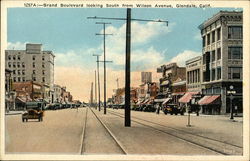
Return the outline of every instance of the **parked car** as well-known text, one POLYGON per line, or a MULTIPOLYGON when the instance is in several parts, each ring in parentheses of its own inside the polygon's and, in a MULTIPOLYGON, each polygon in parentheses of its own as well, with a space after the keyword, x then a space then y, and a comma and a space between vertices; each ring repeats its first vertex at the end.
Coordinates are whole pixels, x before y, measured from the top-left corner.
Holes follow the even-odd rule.
POLYGON ((184 107, 179 106, 175 104, 166 104, 168 105, 164 106, 162 110, 163 110, 164 114, 166 114, 170 113, 171 115, 175 114, 175 115, 179 114, 184 115, 185 109, 184 107))
POLYGON ((44 111, 45 106, 44 102, 27 102, 26 105, 26 113, 25 111, 22 115, 22 119, 23 123, 25 120, 26 122, 30 119, 38 119, 38 121, 43 121, 44 111))
POLYGON ((146 105, 143 109, 144 112, 155 112, 156 110, 156 109, 153 105, 149 104, 151 105, 146 105))

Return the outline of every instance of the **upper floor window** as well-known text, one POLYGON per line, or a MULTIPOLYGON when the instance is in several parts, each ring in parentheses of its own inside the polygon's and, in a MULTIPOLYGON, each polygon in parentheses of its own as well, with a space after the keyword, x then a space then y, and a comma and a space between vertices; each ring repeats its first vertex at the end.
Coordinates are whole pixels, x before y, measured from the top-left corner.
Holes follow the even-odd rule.
POLYGON ((220 40, 221 36, 221 28, 218 28, 217 31, 217 40, 220 40))
POLYGON ((33 63, 33 67, 35 67, 36 66, 34 61, 33 63))
POLYGON ((207 34, 207 45, 210 45, 210 34, 207 34))
POLYGON ((16 60, 16 56, 14 54, 13 59, 14 60, 16 60))
POLYGON ((228 79, 241 79, 242 77, 242 67, 229 67, 228 70, 228 79))
POLYGON ((36 77, 33 77, 33 81, 36 81, 36 77))
POLYGON ((20 62, 17 62, 17 66, 19 69, 20 65, 20 62))
POLYGON ((37 71, 33 70, 33 74, 36 74, 36 72, 37 71))
POLYGON ((34 56, 31 58, 34 60, 37 58, 34 56))
POLYGON ((43 62, 45 59, 45 57, 43 55, 42 58, 43 62))
POLYGON ((217 60, 220 60, 221 58, 221 48, 218 48, 217 51, 217 60))
POLYGON ((25 75, 25 70, 22 70, 22 74, 25 75))
POLYGON ((16 63, 14 61, 13 65, 14 69, 16 67, 16 63))
POLYGON ((11 60, 11 56, 9 54, 8 56, 8 60, 11 60))
POLYGON ((221 67, 220 67, 218 68, 217 69, 217 80, 221 79, 221 67))
POLYGON ((228 29, 228 39, 242 39, 242 26, 229 26, 228 29))
POLYGON ((45 67, 45 63, 42 63, 42 67, 44 68, 45 67))
POLYGON ((213 31, 212 34, 212 43, 215 42, 215 31, 213 31))
POLYGON ((45 70, 42 70, 42 74, 45 75, 45 70))
POLYGON ((12 63, 8 62, 8 67, 11 68, 11 64, 12 63))
POLYGON ((25 63, 23 61, 22 63, 22 67, 25 67, 25 63))
POLYGON ((203 47, 205 47, 206 43, 206 36, 204 36, 203 35, 202 40, 203 47))
POLYGON ((45 77, 42 77, 42 81, 45 82, 45 77))
POLYGON ((18 54, 17 59, 20 60, 20 55, 19 56, 18 54))
POLYGON ((212 61, 215 61, 215 50, 213 50, 212 53, 212 61))
POLYGON ((242 59, 243 58, 242 47, 228 47, 228 59, 242 59))

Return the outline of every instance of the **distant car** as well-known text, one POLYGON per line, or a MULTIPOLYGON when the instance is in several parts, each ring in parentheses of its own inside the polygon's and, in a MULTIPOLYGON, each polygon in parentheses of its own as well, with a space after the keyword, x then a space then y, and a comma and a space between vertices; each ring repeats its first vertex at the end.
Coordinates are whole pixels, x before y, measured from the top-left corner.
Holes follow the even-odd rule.
POLYGON ((22 115, 22 119, 23 123, 25 120, 26 122, 30 119, 38 119, 38 121, 43 121, 44 112, 44 108, 45 106, 44 102, 27 102, 26 105, 26 113, 25 111, 22 115))
POLYGON ((149 104, 150 105, 146 105, 143 109, 144 112, 155 112, 156 110, 156 109, 153 105, 149 104))
POLYGON ((163 110, 164 114, 166 114, 170 113, 171 115, 175 114, 175 115, 179 114, 184 115, 185 109, 184 107, 179 107, 178 105, 174 104, 167 104, 164 108, 163 106, 163 110))
POLYGON ((38 121, 43 121, 43 111, 39 111, 31 109, 32 110, 26 110, 28 111, 23 114, 22 115, 22 119, 23 123, 25 120, 26 122, 30 119, 38 119, 38 121))

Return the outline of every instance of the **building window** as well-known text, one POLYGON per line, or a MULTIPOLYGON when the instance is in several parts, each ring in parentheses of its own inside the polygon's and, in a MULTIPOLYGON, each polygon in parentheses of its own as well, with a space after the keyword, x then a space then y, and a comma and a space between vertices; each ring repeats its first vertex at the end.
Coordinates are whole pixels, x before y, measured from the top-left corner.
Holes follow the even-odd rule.
POLYGON ((34 60, 37 58, 34 56, 31 58, 34 60))
POLYGON ((18 82, 21 82, 21 78, 19 76, 18 78, 18 82))
POLYGON ((14 54, 13 59, 14 60, 16 60, 16 56, 14 54))
POLYGON ((17 59, 20 60, 20 55, 19 56, 18 54, 17 59))
POLYGON ((45 59, 45 57, 43 55, 42 58, 43 62, 45 59))
POLYGON ((215 31, 213 31, 212 34, 212 43, 215 42, 215 31))
POLYGON ((220 40, 221 36, 221 28, 218 28, 217 31, 217 40, 220 40))
POLYGON ((36 81, 36 77, 33 77, 33 81, 36 81))
POLYGON ((17 62, 17 66, 19 69, 20 65, 20 62, 17 62))
POLYGON ((42 65, 43 69, 45 66, 45 64, 43 62, 42 65))
POLYGON ((45 70, 42 70, 42 74, 45 75, 45 70))
POLYGON ((16 67, 16 63, 14 61, 13 65, 14 69, 16 67))
POLYGON ((22 70, 22 74, 25 75, 25 70, 22 70))
POLYGON ((215 61, 215 50, 213 50, 212 53, 212 62, 215 61))
POLYGON ((243 59, 242 48, 243 47, 228 47, 228 58, 231 59, 243 59))
POLYGON ((228 79, 241 79, 242 77, 241 78, 242 72, 242 67, 229 67, 228 70, 228 79))
POLYGON ((13 81, 16 82, 16 77, 13 77, 13 81))
POLYGON ((19 71, 18 69, 18 75, 22 74, 21 73, 20 69, 19 71))
POLYGON ((8 62, 8 67, 11 68, 11 64, 12 63, 8 62))
POLYGON ((23 61, 22 63, 22 67, 25 67, 25 63, 23 61))
POLYGON ((23 82, 25 82, 25 77, 22 78, 23 82))
POLYGON ((45 82, 45 77, 42 77, 42 81, 45 82))
POLYGON ((221 67, 217 68, 217 80, 220 80, 221 78, 221 67))
POLYGON ((242 39, 242 26, 229 26, 228 29, 228 39, 242 39))
POLYGON ((203 53, 203 64, 206 64, 206 58, 205 60, 206 56, 205 53, 204 55, 203 53))
POLYGON ((207 34, 207 45, 210 45, 210 34, 207 34))
POLYGON ((37 71, 33 70, 33 74, 36 74, 36 72, 37 71))
POLYGON ((215 69, 212 69, 212 81, 215 80, 215 69))
POLYGON ((217 60, 220 60, 221 58, 221 48, 218 48, 217 51, 217 60))
POLYGON ((36 66, 34 61, 33 64, 33 68, 36 66))
POLYGON ((16 70, 13 70, 13 74, 16 74, 16 70))
POLYGON ((8 59, 9 60, 11 60, 11 56, 9 54, 8 59))
POLYGON ((206 36, 203 36, 202 39, 203 44, 202 42, 203 46, 204 48, 206 44, 206 36))

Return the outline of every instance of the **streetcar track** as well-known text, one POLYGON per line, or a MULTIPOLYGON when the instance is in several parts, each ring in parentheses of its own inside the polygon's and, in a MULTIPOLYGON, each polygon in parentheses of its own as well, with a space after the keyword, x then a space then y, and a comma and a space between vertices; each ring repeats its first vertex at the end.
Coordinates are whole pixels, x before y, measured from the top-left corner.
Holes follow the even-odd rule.
POLYGON ((80 154, 84 154, 85 148, 84 143, 86 132, 87 117, 87 113, 88 109, 89 108, 91 112, 92 112, 95 117, 104 128, 113 140, 118 148, 120 149, 123 154, 127 154, 127 152, 120 142, 119 141, 111 131, 102 121, 95 113, 91 108, 87 107, 86 112, 85 123, 83 129, 84 129, 83 132, 82 137, 83 135, 81 142, 82 142, 80 154))
MULTIPOLYGON (((189 139, 184 138, 186 137, 176 136, 176 134, 179 135, 178 133, 174 134, 170 132, 168 132, 164 130, 159 129, 153 126, 149 125, 146 124, 135 120, 136 119, 141 120, 139 121, 144 121, 148 123, 154 124, 162 127, 177 131, 191 135, 195 137, 200 137, 198 138, 206 139, 205 142, 211 142, 211 141, 219 143, 224 145, 228 145, 235 148, 242 149, 242 147, 236 146, 232 144, 229 144, 225 142, 220 141, 215 139, 211 139, 211 138, 198 135, 188 132, 186 132, 186 131, 173 128, 163 125, 150 121, 142 119, 135 117, 133 117, 132 121, 142 125, 145 126, 149 127, 153 129, 164 133, 175 137, 177 138, 185 141, 196 145, 200 147, 205 148, 218 153, 225 155, 232 155, 229 153, 233 150, 227 150, 228 152, 224 152, 227 151, 225 149, 223 152, 213 147, 206 146, 200 143, 198 143, 189 139)), ((114 112, 115 111, 109 111, 109 113, 115 115, 119 117, 124 118, 124 116, 122 114, 114 112)))
POLYGON ((87 121, 87 118, 88 108, 86 108, 86 112, 85 115, 83 128, 82 133, 81 142, 80 149, 79 153, 82 154, 83 154, 84 150, 84 145, 83 141, 84 143, 85 133, 87 121))

